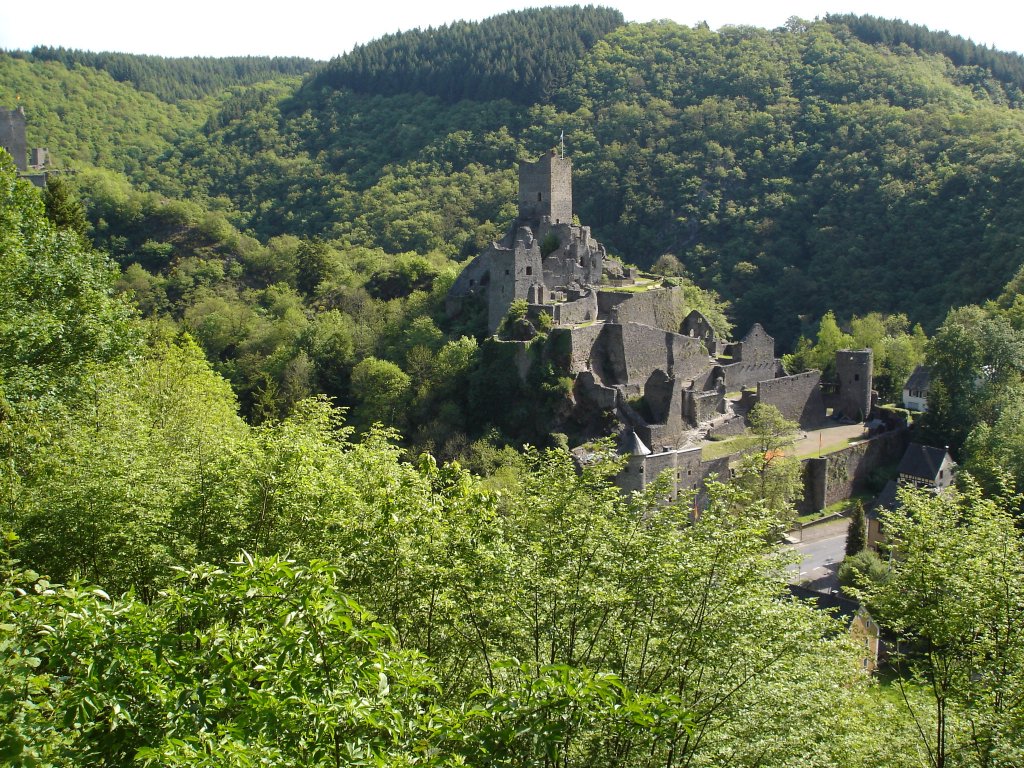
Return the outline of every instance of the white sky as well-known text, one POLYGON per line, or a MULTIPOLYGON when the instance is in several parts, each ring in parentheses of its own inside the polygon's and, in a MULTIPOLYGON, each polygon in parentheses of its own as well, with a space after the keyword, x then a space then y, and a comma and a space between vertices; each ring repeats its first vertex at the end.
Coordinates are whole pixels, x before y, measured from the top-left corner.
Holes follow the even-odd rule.
MULTIPOLYGON (((459 19, 477 20, 510 10, 541 5, 568 5, 574 3, 512 0, 457 0, 405 2, 357 2, 310 0, 179 0, 169 3, 152 0, 52 0, 36 5, 25 0, 1 0, 0 5, 0 49, 29 49, 37 44, 98 51, 115 51, 175 56, 208 55, 296 55, 326 60, 389 32, 439 25, 459 19)), ((704 20, 714 29, 727 25, 741 24, 772 28, 780 26, 791 16, 812 19, 831 13, 851 12, 900 19, 956 34, 1007 51, 1024 52, 1024 4, 1013 0, 964 2, 909 0, 789 0, 783 4, 766 0, 721 0, 699 3, 662 0, 608 0, 603 4, 620 8, 628 21, 671 19, 688 26, 704 20)))

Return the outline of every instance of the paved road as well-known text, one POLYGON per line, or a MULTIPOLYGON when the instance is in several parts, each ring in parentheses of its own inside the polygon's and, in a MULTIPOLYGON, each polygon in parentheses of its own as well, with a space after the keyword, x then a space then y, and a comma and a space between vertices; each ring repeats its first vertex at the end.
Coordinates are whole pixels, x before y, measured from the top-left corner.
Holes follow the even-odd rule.
POLYGON ((819 591, 827 591, 839 587, 836 575, 845 553, 845 544, 849 521, 844 518, 834 521, 805 529, 803 542, 783 545, 797 552, 802 556, 801 563, 790 567, 791 581, 819 591))

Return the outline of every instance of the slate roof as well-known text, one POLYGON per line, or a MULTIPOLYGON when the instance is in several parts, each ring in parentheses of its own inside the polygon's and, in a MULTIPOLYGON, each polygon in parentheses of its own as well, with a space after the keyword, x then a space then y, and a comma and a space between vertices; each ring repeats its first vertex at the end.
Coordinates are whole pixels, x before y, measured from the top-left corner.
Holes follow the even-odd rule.
POLYGON ((866 513, 866 517, 870 519, 877 519, 880 511, 884 508, 890 511, 895 511, 899 506, 899 501, 897 497, 897 490, 899 486, 895 480, 889 480, 874 501, 871 507, 866 513))
POLYGON ((898 474, 924 479, 930 482, 934 482, 938 476, 942 464, 947 455, 946 448, 936 448, 915 443, 910 443, 898 467, 898 474))
POLYGON ((930 383, 930 369, 923 365, 918 365, 914 370, 904 385, 904 390, 911 390, 928 391, 930 383))
POLYGON ((646 446, 634 430, 626 438, 624 447, 626 453, 638 456, 646 456, 652 453, 651 449, 646 446))

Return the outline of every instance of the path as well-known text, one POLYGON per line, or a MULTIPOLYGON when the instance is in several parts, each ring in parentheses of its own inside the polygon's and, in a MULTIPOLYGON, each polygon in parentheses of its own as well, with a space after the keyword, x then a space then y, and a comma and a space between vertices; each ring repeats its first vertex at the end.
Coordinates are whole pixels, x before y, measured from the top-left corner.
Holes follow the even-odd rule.
POLYGON ((792 544, 782 545, 801 554, 801 561, 789 568, 791 581, 815 590, 826 592, 838 588, 837 571, 845 555, 845 545, 849 521, 844 517, 830 522, 806 527, 801 532, 793 535, 798 536, 802 533, 802 540, 792 544))

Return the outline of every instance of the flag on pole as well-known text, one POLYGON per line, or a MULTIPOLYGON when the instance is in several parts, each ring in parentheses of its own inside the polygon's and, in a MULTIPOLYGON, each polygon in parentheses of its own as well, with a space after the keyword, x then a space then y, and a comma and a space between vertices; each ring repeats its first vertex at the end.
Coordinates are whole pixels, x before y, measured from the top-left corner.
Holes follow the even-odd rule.
POLYGON ((564 159, 564 128, 560 135, 560 153, 562 158, 564 159))

